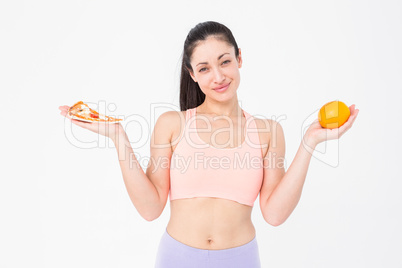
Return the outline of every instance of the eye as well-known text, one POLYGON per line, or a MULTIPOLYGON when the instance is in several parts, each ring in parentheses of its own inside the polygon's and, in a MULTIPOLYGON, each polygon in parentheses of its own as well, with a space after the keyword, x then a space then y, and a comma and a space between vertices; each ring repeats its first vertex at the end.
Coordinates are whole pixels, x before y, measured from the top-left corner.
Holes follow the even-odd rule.
POLYGON ((205 68, 202 68, 198 71, 200 72, 204 72, 208 69, 204 67, 205 68))
POLYGON ((226 64, 230 63, 230 60, 227 60, 222 63, 222 64, 226 64))

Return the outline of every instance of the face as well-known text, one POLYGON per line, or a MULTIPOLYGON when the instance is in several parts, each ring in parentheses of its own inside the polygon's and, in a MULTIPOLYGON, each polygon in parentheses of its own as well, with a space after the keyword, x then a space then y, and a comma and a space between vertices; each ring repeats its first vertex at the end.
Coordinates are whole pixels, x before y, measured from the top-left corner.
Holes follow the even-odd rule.
POLYGON ((209 97, 222 99, 223 98, 229 98, 234 95, 235 95, 240 82, 240 76, 239 69, 242 64, 240 49, 238 58, 236 58, 234 47, 228 44, 227 42, 211 37, 199 43, 194 50, 191 59, 191 65, 193 70, 190 74, 193 80, 198 83, 201 89, 206 96, 209 97))

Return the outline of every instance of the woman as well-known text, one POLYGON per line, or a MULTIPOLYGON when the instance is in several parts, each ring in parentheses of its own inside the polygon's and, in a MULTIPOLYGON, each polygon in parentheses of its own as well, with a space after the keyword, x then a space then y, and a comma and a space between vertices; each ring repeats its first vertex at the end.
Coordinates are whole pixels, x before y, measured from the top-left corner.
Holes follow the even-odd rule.
MULTIPOLYGON (((182 61, 180 101, 181 111, 170 111, 161 115, 156 122, 151 139, 151 158, 145 174, 138 163, 132 166, 134 155, 126 134, 120 124, 108 125, 93 123, 85 123, 73 120, 75 124, 111 138, 116 146, 125 185, 134 205, 143 218, 149 221, 159 218, 170 196, 171 217, 159 245, 155 267, 261 267, 255 229, 251 221, 251 214, 254 203, 259 193, 261 211, 266 222, 274 226, 282 224, 290 215, 299 201, 311 156, 316 145, 325 140, 339 138, 351 127, 358 113, 353 104, 350 108, 351 115, 348 121, 336 131, 323 129, 317 120, 311 125, 304 136, 295 158, 286 173, 284 169, 285 145, 283 130, 280 124, 272 120, 254 118, 238 105, 237 91, 240 81, 239 69, 242 64, 241 52, 230 30, 223 25, 215 22, 205 22, 197 25, 189 33, 185 42, 182 61), (166 159, 167 165, 157 165, 166 159)), ((66 115, 68 106, 61 106, 62 115, 66 115)))

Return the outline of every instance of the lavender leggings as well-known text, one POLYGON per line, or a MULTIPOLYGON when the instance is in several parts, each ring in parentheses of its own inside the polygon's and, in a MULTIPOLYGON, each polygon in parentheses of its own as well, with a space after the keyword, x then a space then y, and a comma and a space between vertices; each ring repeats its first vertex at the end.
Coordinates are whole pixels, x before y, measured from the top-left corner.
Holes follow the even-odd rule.
POLYGON ((259 268, 261 267, 259 255, 259 251, 256 237, 251 241, 243 245, 233 248, 218 250, 208 250, 195 248, 184 244, 176 240, 168 234, 166 229, 160 241, 156 259, 155 268, 223 268, 227 267, 234 268, 259 268))

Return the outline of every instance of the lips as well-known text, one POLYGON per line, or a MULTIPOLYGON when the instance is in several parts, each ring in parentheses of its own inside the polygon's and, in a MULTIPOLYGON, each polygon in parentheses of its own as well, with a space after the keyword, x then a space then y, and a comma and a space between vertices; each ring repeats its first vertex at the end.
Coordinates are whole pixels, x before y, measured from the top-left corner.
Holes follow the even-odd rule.
POLYGON ((223 85, 219 87, 213 88, 215 91, 219 92, 223 92, 224 91, 229 87, 230 83, 223 85))

